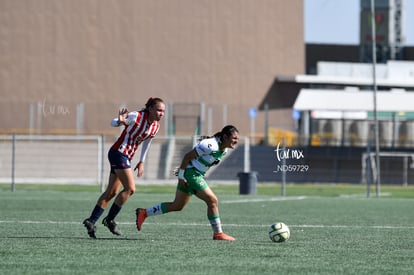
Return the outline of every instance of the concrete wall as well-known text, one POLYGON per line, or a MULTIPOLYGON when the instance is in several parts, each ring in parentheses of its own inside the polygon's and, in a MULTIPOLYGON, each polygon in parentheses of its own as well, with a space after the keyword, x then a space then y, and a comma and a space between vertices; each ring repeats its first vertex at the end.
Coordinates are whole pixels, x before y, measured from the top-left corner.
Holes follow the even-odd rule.
MULTIPOLYGON (((24 131, 34 127, 36 132, 70 131, 77 128, 86 133, 108 131, 108 120, 116 115, 119 106, 125 104, 131 109, 141 109, 149 96, 159 96, 167 102, 182 103, 205 103, 220 110, 224 103, 227 107, 227 122, 235 124, 244 134, 249 131, 248 108, 258 106, 272 84, 275 75, 291 75, 304 73, 305 58, 303 20, 303 1, 245 0, 127 0, 120 1, 81 0, 1 0, 0 5, 0 117, 1 132, 24 131), (79 112, 84 120, 79 121, 79 112)), ((270 116, 270 126, 277 126, 282 120, 284 124, 291 118, 274 115, 270 116)), ((213 125, 214 131, 222 128, 223 114, 214 112, 213 117, 218 122, 213 125)), ((262 124, 263 114, 259 112, 257 126, 262 124)))

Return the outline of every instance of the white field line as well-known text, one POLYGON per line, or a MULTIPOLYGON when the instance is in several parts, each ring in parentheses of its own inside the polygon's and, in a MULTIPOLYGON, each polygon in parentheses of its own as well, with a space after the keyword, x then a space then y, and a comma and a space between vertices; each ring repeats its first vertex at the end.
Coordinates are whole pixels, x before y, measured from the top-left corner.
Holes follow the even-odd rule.
MULTIPOLYGON (((366 198, 367 196, 367 194, 362 194, 363 193, 359 194, 345 195, 339 195, 339 198, 366 198)), ((387 192, 382 192, 381 195, 381 197, 387 197, 391 196, 391 193, 387 192)), ((375 196, 374 192, 371 192, 371 196, 373 197, 375 196)))
MULTIPOLYGON (((370 226, 366 225, 325 225, 319 224, 311 225, 304 224, 300 225, 289 225, 289 227, 294 228, 324 228, 333 229, 337 228, 352 229, 414 229, 414 225, 412 226, 384 225, 374 225, 370 226)), ((29 221, 31 220, 23 221, 0 220, 0 224, 53 224, 62 225, 66 224, 75 225, 80 225, 83 224, 79 221, 29 221)), ((146 222, 145 225, 162 226, 181 226, 190 227, 211 226, 207 223, 196 223, 160 222, 161 223, 146 222)), ((270 225, 266 224, 224 224, 224 226, 229 227, 267 227, 270 225)), ((118 222, 118 224, 131 225, 135 225, 135 222, 118 222)))
POLYGON ((226 200, 220 201, 220 204, 224 204, 243 203, 262 202, 281 201, 287 201, 298 200, 302 200, 308 198, 305 196, 298 196, 296 197, 282 197, 266 198, 248 199, 229 200, 226 200))

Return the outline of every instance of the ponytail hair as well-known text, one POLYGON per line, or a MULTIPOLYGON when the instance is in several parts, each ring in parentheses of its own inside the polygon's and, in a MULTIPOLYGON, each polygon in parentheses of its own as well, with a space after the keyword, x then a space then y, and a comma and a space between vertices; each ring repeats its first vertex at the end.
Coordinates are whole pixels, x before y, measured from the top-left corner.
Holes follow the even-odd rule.
POLYGON ((161 103, 165 103, 164 102, 161 98, 155 97, 156 98, 150 97, 147 101, 144 108, 140 110, 143 111, 148 112, 150 107, 152 107, 161 102, 161 103))
POLYGON ((226 125, 221 131, 214 134, 214 137, 218 137, 222 142, 223 135, 230 136, 234 133, 239 133, 238 129, 235 126, 231 125, 226 125))
POLYGON ((224 135, 229 136, 230 136, 235 132, 239 133, 238 129, 235 126, 231 125, 226 125, 221 131, 216 133, 212 136, 200 136, 198 140, 200 141, 204 139, 215 137, 220 139, 221 142, 224 135))

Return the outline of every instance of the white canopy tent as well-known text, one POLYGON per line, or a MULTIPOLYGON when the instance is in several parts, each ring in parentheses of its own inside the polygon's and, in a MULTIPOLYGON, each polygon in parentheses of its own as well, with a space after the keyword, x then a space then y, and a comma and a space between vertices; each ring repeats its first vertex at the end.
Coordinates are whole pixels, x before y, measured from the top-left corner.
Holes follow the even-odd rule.
MULTIPOLYGON (((293 106, 294 110, 303 112, 303 126, 304 136, 309 136, 310 114, 314 114, 319 112, 328 115, 324 118, 339 119, 343 118, 356 119, 367 119, 367 113, 374 111, 373 91, 361 90, 357 88, 350 88, 343 90, 321 89, 301 89, 297 98, 293 106)), ((377 91, 376 96, 377 101, 376 108, 377 112, 409 113, 414 111, 414 92, 407 92, 401 89, 396 89, 389 91, 377 91)), ((408 158, 414 155, 410 152, 388 152, 382 153, 378 151, 375 153, 367 153, 362 155, 362 176, 365 180, 366 164, 366 160, 369 159, 374 175, 377 182, 377 196, 379 196, 379 188, 380 184, 379 179, 379 156, 385 157, 389 156, 396 157, 402 157, 404 162, 403 175, 405 185, 407 181, 408 158), (375 157, 377 158, 374 162, 375 157)), ((323 115, 312 115, 313 118, 323 118, 323 115)), ((367 189, 369 191, 369 184, 367 189)))
MULTIPOLYGON (((347 90, 312 89, 301 89, 299 94, 293 106, 293 110, 306 111, 372 111, 374 107, 372 97, 372 91, 361 91, 357 89, 347 90)), ((396 91, 377 91, 377 112, 414 112, 414 92, 396 91)))
MULTIPOLYGON (((317 64, 317 75, 308 75, 282 76, 278 77, 279 81, 284 82, 289 82, 305 84, 326 85, 368 86, 372 86, 373 82, 372 78, 373 70, 373 65, 366 63, 338 62, 319 61, 317 64)), ((390 60, 383 64, 376 64, 376 85, 380 87, 389 88, 399 87, 410 90, 414 89, 414 61, 402 61, 390 60)))

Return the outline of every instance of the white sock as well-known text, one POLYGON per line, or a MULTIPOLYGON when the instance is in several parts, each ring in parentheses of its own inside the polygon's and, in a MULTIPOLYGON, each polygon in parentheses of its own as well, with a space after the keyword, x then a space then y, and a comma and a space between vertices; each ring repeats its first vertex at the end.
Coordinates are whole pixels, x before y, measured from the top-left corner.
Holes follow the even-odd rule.
POLYGON ((147 216, 153 216, 163 214, 163 213, 162 209, 161 204, 157 204, 159 205, 155 205, 152 207, 146 208, 146 212, 147 216))
POLYGON ((221 222, 220 218, 214 218, 209 220, 214 233, 219 233, 223 232, 222 229, 221 222))

